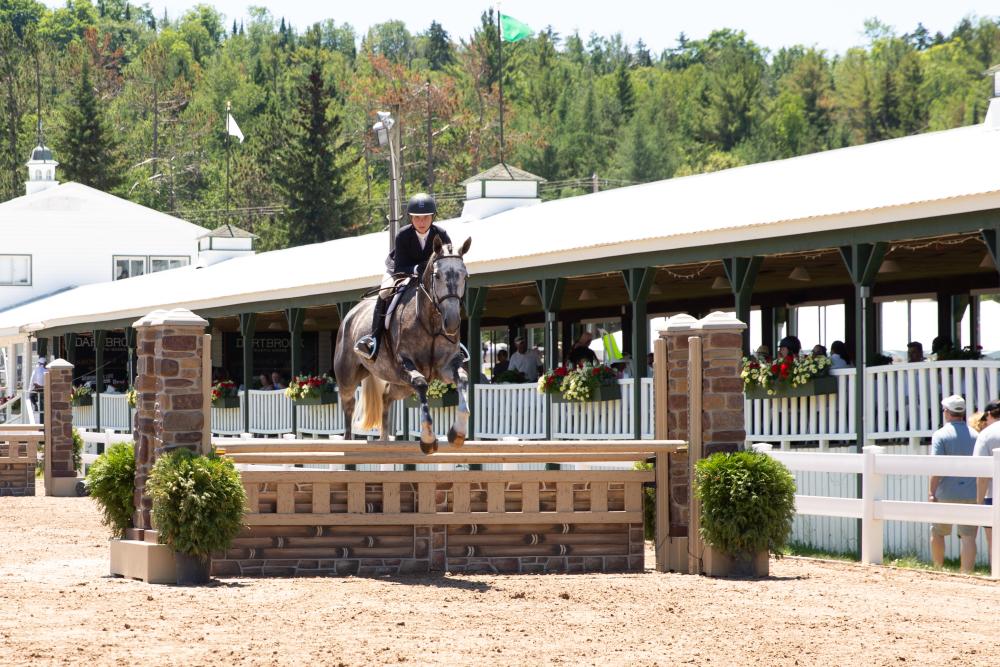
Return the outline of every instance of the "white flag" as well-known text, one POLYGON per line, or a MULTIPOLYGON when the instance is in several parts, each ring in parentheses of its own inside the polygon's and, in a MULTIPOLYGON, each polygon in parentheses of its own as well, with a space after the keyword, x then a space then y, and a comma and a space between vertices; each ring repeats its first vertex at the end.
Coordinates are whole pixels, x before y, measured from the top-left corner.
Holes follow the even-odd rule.
POLYGON ((231 114, 227 114, 227 131, 229 135, 237 137, 242 144, 244 136, 236 121, 231 114))

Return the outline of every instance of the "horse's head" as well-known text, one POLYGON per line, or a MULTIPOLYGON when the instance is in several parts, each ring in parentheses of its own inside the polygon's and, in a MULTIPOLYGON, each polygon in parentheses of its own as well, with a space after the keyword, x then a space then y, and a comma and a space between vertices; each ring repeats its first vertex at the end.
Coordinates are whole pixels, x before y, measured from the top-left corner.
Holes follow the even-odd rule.
POLYGON ((430 294, 443 320, 442 326, 449 336, 458 335, 461 323, 461 301, 465 293, 467 273, 463 258, 471 245, 471 238, 467 238, 461 247, 456 252, 451 244, 444 244, 438 236, 434 238, 434 251, 424 271, 422 278, 425 290, 430 294))

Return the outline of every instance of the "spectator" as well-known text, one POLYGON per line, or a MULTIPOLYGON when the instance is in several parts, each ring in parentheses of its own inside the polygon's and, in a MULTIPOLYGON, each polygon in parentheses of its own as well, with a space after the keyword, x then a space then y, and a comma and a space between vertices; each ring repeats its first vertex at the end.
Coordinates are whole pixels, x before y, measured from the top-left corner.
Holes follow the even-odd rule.
POLYGON ((830 350, 831 368, 834 369, 845 368, 849 367, 847 360, 847 349, 845 343, 842 341, 837 340, 832 343, 830 350))
POLYGON ((593 339, 593 335, 587 331, 583 331, 580 335, 567 356, 569 364, 574 367, 586 364, 597 364, 597 359, 596 354, 589 348, 590 344, 593 339))
POLYGON ((36 411, 38 411, 40 420, 43 415, 41 414, 44 410, 44 384, 47 371, 45 366, 46 360, 45 356, 40 356, 30 379, 30 399, 36 411))
POLYGON ((649 352, 647 355, 647 373, 648 377, 654 377, 655 360, 655 356, 653 352, 649 352))
POLYGON ((277 371, 271 372, 271 382, 273 390, 281 390, 286 388, 283 378, 282 374, 277 371))
POLYGON ((258 380, 260 385, 259 390, 272 390, 273 388, 271 381, 267 374, 260 374, 258 380))
POLYGON ((946 354, 952 350, 953 346, 951 339, 947 336, 936 336, 932 342, 932 353, 937 359, 942 353, 946 354))
POLYGON ((618 379, 631 379, 633 375, 631 367, 632 365, 632 359, 630 354, 624 353, 622 359, 612 364, 612 367, 616 372, 618 379))
POLYGON ((916 363, 925 361, 922 345, 920 342, 912 341, 907 344, 907 363, 916 363))
POLYGON ((826 358, 827 354, 827 350, 826 347, 820 344, 816 344, 812 349, 811 354, 812 356, 817 357, 821 356, 826 358))
POLYGON ((497 363, 493 366, 491 374, 491 381, 495 383, 500 375, 509 370, 509 356, 507 350, 502 349, 497 352, 497 363))
POLYGON ((537 381, 539 374, 540 359, 536 349, 528 350, 524 336, 517 336, 514 341, 516 348, 509 361, 508 369, 519 371, 524 374, 526 381, 531 382, 537 381))
MULTIPOLYGON (((984 412, 986 426, 980 432, 977 438, 973 452, 973 456, 992 456, 994 450, 1000 448, 1000 407, 1000 401, 992 401, 985 407, 984 412)), ((991 483, 991 478, 977 478, 977 502, 981 504, 992 505, 994 501, 990 487, 991 483)), ((988 526, 986 530, 987 544, 987 553, 991 553, 992 530, 988 526)))
MULTIPOLYGON (((963 397, 954 394, 941 401, 944 425, 933 434, 931 442, 931 455, 971 456, 976 442, 976 435, 966 422, 966 404, 963 397)), ((967 504, 973 504, 976 500, 976 488, 975 479, 970 477, 930 476, 928 501, 967 504)), ((976 558, 976 538, 978 527, 974 525, 958 525, 958 534, 961 544, 960 552, 961 570, 965 573, 972 573, 976 558)), ((936 567, 943 567, 945 547, 945 537, 952 534, 953 524, 934 523, 931 530, 931 558, 936 567)))
POLYGON ((799 340, 796 336, 786 336, 779 342, 778 353, 779 358, 783 359, 788 356, 798 356, 801 350, 801 344, 799 340))

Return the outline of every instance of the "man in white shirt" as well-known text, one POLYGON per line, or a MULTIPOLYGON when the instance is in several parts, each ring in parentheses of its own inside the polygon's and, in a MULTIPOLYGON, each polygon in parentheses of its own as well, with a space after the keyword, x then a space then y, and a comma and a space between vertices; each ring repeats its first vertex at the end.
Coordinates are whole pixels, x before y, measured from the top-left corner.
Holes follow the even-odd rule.
POLYGON ((523 336, 517 336, 514 341, 516 346, 516 350, 510 358, 508 366, 508 370, 514 370, 519 371, 525 375, 527 381, 533 382, 537 381, 539 375, 538 368, 540 365, 540 359, 536 349, 527 350, 526 342, 523 336))
POLYGON ((30 379, 30 399, 35 409, 40 412, 44 407, 44 398, 43 394, 46 370, 45 366, 46 362, 46 358, 42 355, 39 359, 30 379))

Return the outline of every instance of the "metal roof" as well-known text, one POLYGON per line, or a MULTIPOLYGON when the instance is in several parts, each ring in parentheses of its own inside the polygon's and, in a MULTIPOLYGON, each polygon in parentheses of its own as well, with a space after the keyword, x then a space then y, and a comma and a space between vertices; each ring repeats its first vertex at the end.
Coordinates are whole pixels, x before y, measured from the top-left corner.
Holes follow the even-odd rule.
POLYGON ((502 162, 465 180, 460 184, 465 185, 485 180, 500 181, 523 181, 546 182, 546 179, 528 172, 515 166, 508 165, 502 162))

